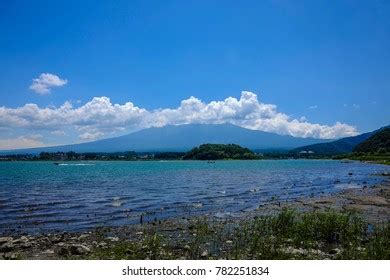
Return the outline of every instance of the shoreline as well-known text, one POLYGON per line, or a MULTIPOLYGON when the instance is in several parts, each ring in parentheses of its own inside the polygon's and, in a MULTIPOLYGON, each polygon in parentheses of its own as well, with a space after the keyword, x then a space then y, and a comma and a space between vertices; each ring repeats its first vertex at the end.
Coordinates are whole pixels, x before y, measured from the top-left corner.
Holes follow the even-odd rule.
MULTIPOLYGON (((172 218, 165 220, 133 225, 96 228, 87 232, 74 232, 46 233, 35 235, 22 235, 0 236, 0 259, 111 259, 126 258, 147 259, 151 258, 164 259, 184 259, 233 258, 229 252, 238 245, 231 233, 238 227, 247 227, 249 223, 258 219, 265 219, 279 215, 287 209, 295 209, 296 216, 317 213, 340 213, 347 216, 351 213, 363 218, 368 227, 373 227, 390 223, 390 179, 388 174, 383 174, 384 180, 381 185, 369 187, 347 189, 339 192, 317 197, 298 199, 288 202, 271 202, 261 206, 255 210, 248 211, 242 216, 221 219, 207 214, 193 217, 172 218), (158 249, 165 254, 145 255, 141 253, 151 248, 158 249), (143 244, 141 248, 137 248, 137 244, 143 244), (219 241, 215 242, 216 235, 219 241)), ((288 242, 280 249, 283 253, 276 258, 299 258, 332 259, 340 257, 337 246, 326 253, 315 246, 311 250, 293 246, 289 246, 288 242)))

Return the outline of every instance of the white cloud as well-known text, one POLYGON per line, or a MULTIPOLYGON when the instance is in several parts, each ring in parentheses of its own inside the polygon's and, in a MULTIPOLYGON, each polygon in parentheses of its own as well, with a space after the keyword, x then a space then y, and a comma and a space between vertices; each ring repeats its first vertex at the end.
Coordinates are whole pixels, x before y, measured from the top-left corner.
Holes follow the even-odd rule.
POLYGON ((41 95, 49 94, 51 90, 52 87, 59 87, 63 86, 69 82, 65 79, 60 79, 57 75, 48 73, 42 73, 38 78, 34 79, 33 78, 33 83, 31 84, 29 88, 35 92, 41 95))
POLYGON ((0 150, 7 150, 24 148, 28 148, 41 147, 45 146, 43 142, 42 141, 42 137, 43 136, 35 134, 37 135, 20 136, 15 138, 1 139, 0 140, 0 150))
POLYGON ((319 107, 316 105, 312 105, 314 106, 309 106, 309 109, 317 109, 319 107))
POLYGON ((92 141, 100 138, 104 136, 104 133, 102 132, 96 131, 93 131, 89 132, 85 132, 80 135, 79 134, 79 139, 88 141, 92 141))
POLYGON ((65 131, 61 130, 55 130, 51 132, 52 135, 59 136, 65 136, 66 135, 65 131))
POLYGON ((152 112, 151 123, 155 126, 162 126, 168 124, 208 123, 218 124, 227 122, 247 128, 251 129, 260 130, 299 137, 332 138, 337 138, 347 136, 356 135, 357 131, 355 127, 337 122, 331 126, 310 123, 304 119, 294 119, 283 113, 278 112, 276 105, 262 103, 258 101, 257 95, 251 92, 243 91, 240 99, 230 97, 222 101, 213 101, 207 104, 194 97, 182 101, 180 107, 173 109, 165 109, 152 112))
POLYGON ((360 109, 360 105, 356 104, 354 104, 352 105, 354 109, 360 109))
POLYGON ((130 131, 155 126, 175 125, 197 123, 212 124, 231 123, 246 128, 271 132, 299 137, 334 138, 356 135, 357 131, 355 127, 337 122, 333 125, 326 125, 311 123, 304 118, 296 119, 277 111, 277 105, 261 103, 254 93, 243 91, 240 98, 229 97, 224 100, 205 103, 194 96, 182 101, 179 107, 160 109, 151 111, 137 107, 131 101, 124 104, 113 104, 108 97, 96 97, 82 106, 75 108, 69 101, 56 108, 49 107, 41 108, 34 104, 27 104, 22 107, 16 108, 0 107, 0 128, 11 128, 40 129, 52 131, 68 129, 72 129, 78 132, 80 140, 93 140, 118 134, 118 132, 130 131))

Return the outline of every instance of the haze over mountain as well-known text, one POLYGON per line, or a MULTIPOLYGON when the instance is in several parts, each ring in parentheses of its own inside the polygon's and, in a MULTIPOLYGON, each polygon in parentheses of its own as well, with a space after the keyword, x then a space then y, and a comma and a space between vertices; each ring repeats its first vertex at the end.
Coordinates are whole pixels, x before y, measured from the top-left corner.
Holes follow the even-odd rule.
POLYGON ((316 139, 312 138, 300 138, 255 130, 251 130, 230 124, 221 124, 217 125, 203 124, 191 124, 176 126, 171 125, 157 128, 149 128, 126 135, 118 137, 100 140, 86 143, 60 146, 17 150, 9 151, 4 151, 1 153, 39 153, 43 151, 48 152, 66 151, 85 152, 111 152, 134 151, 141 152, 150 151, 186 151, 196 146, 207 143, 229 144, 232 143, 255 150, 270 149, 291 149, 302 146, 331 140, 316 139))

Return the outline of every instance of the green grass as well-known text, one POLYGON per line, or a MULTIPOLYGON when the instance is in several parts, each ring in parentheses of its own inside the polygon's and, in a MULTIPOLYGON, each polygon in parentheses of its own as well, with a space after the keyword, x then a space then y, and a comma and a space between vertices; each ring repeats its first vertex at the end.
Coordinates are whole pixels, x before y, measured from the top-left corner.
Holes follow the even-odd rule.
POLYGON ((388 223, 370 226, 355 213, 330 211, 299 213, 291 209, 285 209, 278 214, 257 217, 253 220, 238 223, 234 222, 213 222, 200 219, 188 226, 180 237, 170 238, 163 234, 156 233, 145 235, 140 242, 119 242, 105 249, 98 249, 92 252, 89 258, 98 259, 178 259, 182 258, 191 259, 318 259, 328 258, 335 259, 390 259, 390 224, 388 223))
POLYGON ((388 153, 379 154, 377 153, 350 153, 352 154, 336 156, 333 158, 338 159, 347 159, 363 161, 368 161, 377 163, 381 164, 390 165, 390 154, 388 153))

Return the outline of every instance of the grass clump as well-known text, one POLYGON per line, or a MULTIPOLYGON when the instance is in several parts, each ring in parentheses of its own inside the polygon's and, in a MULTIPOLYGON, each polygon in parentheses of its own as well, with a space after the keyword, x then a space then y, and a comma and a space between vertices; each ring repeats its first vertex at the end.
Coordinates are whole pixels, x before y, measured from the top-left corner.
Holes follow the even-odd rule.
POLYGON ((386 223, 373 226, 368 224, 356 214, 351 212, 319 211, 300 213, 292 209, 283 209, 279 214, 260 216, 245 222, 223 221, 213 222, 203 219, 199 219, 192 223, 176 237, 172 238, 156 233, 144 236, 140 242, 119 242, 112 247, 94 252, 93 258, 134 259, 270 259, 390 259, 390 224, 386 223))
POLYGON ((237 230, 236 236, 237 240, 236 243, 242 245, 247 244, 246 248, 238 245, 233 252, 236 258, 252 258, 275 259, 293 258, 312 259, 326 258, 343 259, 386 259, 390 258, 390 228, 389 223, 375 226, 369 231, 369 225, 355 213, 348 212, 342 213, 331 210, 319 212, 298 213, 290 209, 285 209, 276 216, 264 216, 256 218, 254 221, 248 222, 237 230))

